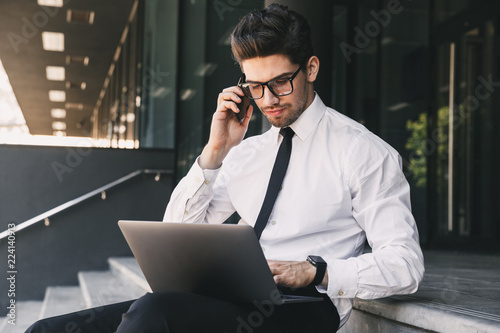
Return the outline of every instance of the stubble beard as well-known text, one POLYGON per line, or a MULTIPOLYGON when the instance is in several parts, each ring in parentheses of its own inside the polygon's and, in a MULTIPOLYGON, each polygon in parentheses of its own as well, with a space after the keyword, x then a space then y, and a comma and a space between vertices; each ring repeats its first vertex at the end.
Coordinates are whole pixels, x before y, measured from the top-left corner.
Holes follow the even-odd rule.
POLYGON ((268 117, 263 111, 263 113, 271 124, 275 127, 281 128, 289 126, 295 122, 305 110, 307 101, 307 94, 302 94, 302 96, 297 102, 295 106, 291 104, 277 104, 275 108, 286 107, 286 112, 280 117, 268 117))

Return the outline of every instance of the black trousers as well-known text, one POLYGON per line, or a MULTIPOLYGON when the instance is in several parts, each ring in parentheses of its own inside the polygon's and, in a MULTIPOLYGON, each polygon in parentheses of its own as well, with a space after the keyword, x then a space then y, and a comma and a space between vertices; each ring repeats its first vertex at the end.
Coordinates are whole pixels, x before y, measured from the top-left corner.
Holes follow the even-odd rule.
MULTIPOLYGON (((231 302, 194 294, 168 292, 170 293, 148 293, 139 299, 90 309, 38 321, 29 328, 26 333, 130 333, 196 332, 225 333, 233 332, 240 333, 259 333, 270 332, 305 333, 336 332, 339 325, 339 315, 331 300, 325 295, 320 296, 325 298, 323 302, 300 303, 281 305, 276 305, 270 301, 252 304, 231 302)), ((304 295, 321 295, 314 288, 305 288, 292 291, 287 289, 286 293, 304 295)))

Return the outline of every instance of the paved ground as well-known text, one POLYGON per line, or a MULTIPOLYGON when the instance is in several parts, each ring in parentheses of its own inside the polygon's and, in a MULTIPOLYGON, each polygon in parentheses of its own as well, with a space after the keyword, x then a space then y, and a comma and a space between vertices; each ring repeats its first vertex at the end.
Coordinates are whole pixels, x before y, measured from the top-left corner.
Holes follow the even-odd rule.
POLYGON ((424 253, 426 272, 424 279, 419 290, 415 295, 423 299, 446 305, 452 308, 462 308, 471 312, 478 316, 490 317, 500 321, 500 256, 495 256, 471 254, 428 251, 424 253))

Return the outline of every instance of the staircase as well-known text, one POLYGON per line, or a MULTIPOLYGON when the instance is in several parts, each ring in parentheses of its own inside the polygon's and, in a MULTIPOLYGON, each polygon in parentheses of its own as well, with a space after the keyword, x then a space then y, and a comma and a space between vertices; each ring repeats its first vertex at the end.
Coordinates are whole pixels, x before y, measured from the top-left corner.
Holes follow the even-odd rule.
MULTIPOLYGON (((427 333, 432 332, 455 333, 500 333, 500 256, 470 255, 426 252, 426 275, 416 294, 404 296, 395 296, 377 300, 354 300, 354 308, 349 320, 339 333, 427 333)), ((113 257, 108 259, 110 270, 102 272, 79 272, 79 286, 47 288, 43 302, 29 301, 16 303, 16 326, 9 324, 7 318, 0 320, 0 333, 21 333, 38 319, 137 298, 150 291, 149 287, 134 257, 113 257)))
POLYGON ((108 259, 110 270, 106 271, 83 271, 78 274, 79 286, 55 287, 47 287, 43 301, 20 301, 16 303, 16 318, 15 325, 9 324, 9 317, 2 318, 0 322, 0 333, 22 333, 36 320, 109 304, 138 298, 151 290, 134 257, 113 257, 108 259))

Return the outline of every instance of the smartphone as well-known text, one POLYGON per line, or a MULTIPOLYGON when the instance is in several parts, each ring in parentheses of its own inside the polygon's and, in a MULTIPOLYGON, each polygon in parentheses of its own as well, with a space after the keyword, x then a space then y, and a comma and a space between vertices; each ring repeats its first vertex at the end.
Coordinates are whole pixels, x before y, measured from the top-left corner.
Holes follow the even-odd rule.
POLYGON ((237 103, 237 106, 240 111, 241 112, 237 113, 233 112, 240 123, 242 123, 244 119, 247 112, 248 108, 250 105, 250 100, 247 96, 243 95, 245 96, 240 96, 242 100, 240 103, 237 103))

